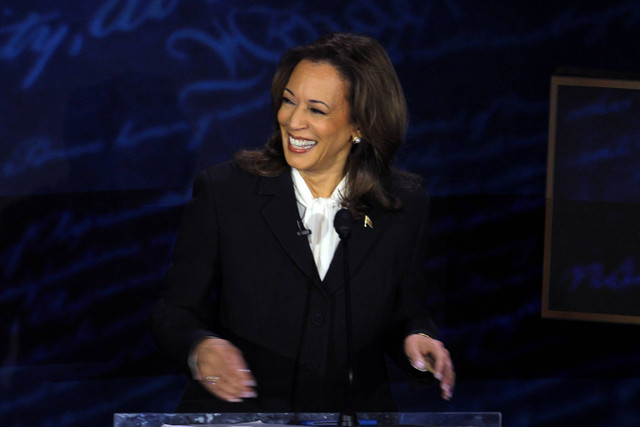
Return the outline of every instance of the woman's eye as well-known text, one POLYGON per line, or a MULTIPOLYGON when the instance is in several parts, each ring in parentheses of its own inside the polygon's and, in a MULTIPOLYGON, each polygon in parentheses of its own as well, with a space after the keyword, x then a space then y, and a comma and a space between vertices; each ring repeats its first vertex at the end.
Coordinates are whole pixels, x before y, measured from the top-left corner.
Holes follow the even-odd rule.
POLYGON ((311 108, 310 111, 315 114, 326 115, 326 113, 325 112, 315 108, 311 108))
POLYGON ((294 105, 294 102, 289 98, 285 96, 285 97, 282 98, 282 103, 284 103, 294 105))

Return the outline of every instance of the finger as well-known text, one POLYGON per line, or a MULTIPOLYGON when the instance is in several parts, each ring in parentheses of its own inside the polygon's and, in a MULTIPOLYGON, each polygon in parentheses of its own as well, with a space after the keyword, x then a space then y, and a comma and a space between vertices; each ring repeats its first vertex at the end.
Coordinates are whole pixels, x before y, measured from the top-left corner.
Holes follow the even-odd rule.
POLYGON ((241 369, 237 371, 240 375, 240 381, 244 386, 251 387, 256 387, 257 383, 252 373, 249 369, 241 369))
POLYGON ((436 375, 436 359, 430 354, 428 354, 424 356, 424 362, 426 366, 426 371, 428 371, 435 375, 436 375))
POLYGON ((423 357, 410 357, 409 359, 411 364, 413 368, 419 371, 424 372, 428 371, 428 366, 423 357))
POLYGON ((257 397, 257 393, 253 387, 247 385, 236 378, 224 378, 224 377, 213 383, 206 384, 207 389, 222 399, 232 402, 239 402, 247 398, 253 398, 257 397))
POLYGON ((440 384, 442 398, 446 400, 450 400, 453 396, 454 386, 455 382, 454 375, 449 373, 452 371, 450 370, 445 375, 443 379, 440 384))
POLYGON ((256 387, 256 382, 251 373, 249 369, 238 370, 238 376, 234 378, 235 382, 233 385, 233 389, 236 395, 241 398, 251 398, 258 397, 254 387, 256 387))
POLYGON ((244 399, 257 397, 255 390, 251 387, 244 385, 235 378, 228 378, 216 376, 209 376, 205 378, 204 385, 210 392, 220 398, 230 402, 240 402, 244 399))
POLYGON ((244 367, 247 365, 244 359, 238 351, 229 362, 225 371, 224 378, 219 384, 222 390, 226 395, 230 396, 233 401, 240 399, 256 397, 256 393, 254 387, 256 386, 256 382, 250 370, 244 367))
POLYGON ((443 348, 440 348, 434 358, 435 360, 435 364, 433 372, 435 378, 441 381, 444 377, 444 374, 448 363, 450 363, 450 358, 447 350, 443 348))
POLYGON ((232 375, 234 376, 225 377, 219 381, 216 385, 221 391, 239 398, 255 397, 255 391, 253 387, 255 385, 255 381, 249 379, 242 375, 232 375))
POLYGON ((217 376, 208 376, 203 379, 203 384, 208 391, 222 400, 231 401, 236 398, 226 390, 223 385, 223 381, 221 377, 217 376))
POLYGON ((455 384, 455 372, 450 358, 448 352, 443 356, 442 366, 440 372, 440 386, 442 394, 442 398, 449 401, 452 397, 455 384))
POLYGON ((405 353, 410 363, 414 369, 424 372, 428 370, 428 365, 423 355, 423 350, 420 345, 421 338, 415 335, 407 337, 405 341, 405 353))
POLYGON ((227 369, 225 373, 225 384, 229 385, 228 389, 233 389, 237 394, 247 393, 253 390, 252 388, 256 386, 256 382, 241 352, 238 349, 235 348, 226 355, 227 369))
POLYGON ((446 400, 450 400, 453 396, 454 388, 454 380, 452 379, 445 380, 444 379, 441 383, 442 398, 446 400))
POLYGON ((207 388, 213 394, 219 398, 228 402, 241 402, 242 398, 228 386, 227 381, 220 379, 214 383, 210 383, 207 388))
POLYGON ((237 348, 236 351, 230 353, 228 361, 231 372, 230 374, 232 378, 233 378, 244 385, 254 387, 256 383, 254 378, 241 352, 237 348))
POLYGON ((205 388, 218 397, 227 401, 234 402, 238 402, 245 398, 256 397, 256 393, 253 388, 256 384, 255 380, 249 370, 240 350, 227 341, 218 339, 205 348, 198 360, 199 368, 202 375, 209 375, 204 378, 210 380, 202 382, 205 388))
POLYGON ((423 371, 427 370, 432 372, 435 378, 440 381, 441 395, 444 399, 449 400, 453 395, 453 391, 455 383, 455 374, 449 352, 441 341, 432 338, 421 334, 415 334, 406 338, 405 343, 405 352, 411 363, 414 368, 423 371))

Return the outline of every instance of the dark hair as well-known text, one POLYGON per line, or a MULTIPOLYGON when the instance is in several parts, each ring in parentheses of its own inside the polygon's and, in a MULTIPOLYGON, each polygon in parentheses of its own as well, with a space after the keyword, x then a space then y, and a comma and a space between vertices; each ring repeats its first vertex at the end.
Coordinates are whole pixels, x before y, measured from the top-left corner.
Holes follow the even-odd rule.
MULTIPOLYGON (((272 82, 271 93, 273 107, 277 115, 282 102, 282 95, 295 66, 302 60, 328 63, 337 70, 347 83, 351 120, 360 131, 362 142, 353 146, 345 166, 345 172, 348 176, 346 196, 343 203, 353 212, 360 215, 370 207, 373 201, 379 202, 384 208, 392 210, 400 209, 402 203, 382 184, 392 173, 391 162, 404 140, 408 121, 405 97, 393 66, 384 48, 375 40, 369 37, 346 33, 330 33, 314 42, 288 50, 282 57, 272 82)), ((244 170, 264 176, 278 176, 290 170, 286 162, 283 150, 281 131, 276 119, 275 129, 263 149, 256 151, 242 151, 236 154, 237 161, 244 170)), ((412 175, 400 172, 408 177, 412 175)))

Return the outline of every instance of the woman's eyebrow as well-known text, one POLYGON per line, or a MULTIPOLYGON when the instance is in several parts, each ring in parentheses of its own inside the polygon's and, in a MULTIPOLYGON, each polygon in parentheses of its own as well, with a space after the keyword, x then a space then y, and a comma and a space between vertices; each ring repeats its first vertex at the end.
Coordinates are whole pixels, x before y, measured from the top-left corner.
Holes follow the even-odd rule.
MULTIPOLYGON (((319 100, 315 100, 311 99, 313 100, 309 100, 309 103, 313 103, 320 104, 324 105, 325 107, 330 109, 329 105, 323 101, 319 100)), ((295 96, 295 94, 289 88, 285 88, 284 90, 289 93, 293 96, 295 96)))
POLYGON ((318 100, 309 100, 309 103, 321 104, 325 106, 326 108, 330 109, 329 105, 322 101, 318 100))

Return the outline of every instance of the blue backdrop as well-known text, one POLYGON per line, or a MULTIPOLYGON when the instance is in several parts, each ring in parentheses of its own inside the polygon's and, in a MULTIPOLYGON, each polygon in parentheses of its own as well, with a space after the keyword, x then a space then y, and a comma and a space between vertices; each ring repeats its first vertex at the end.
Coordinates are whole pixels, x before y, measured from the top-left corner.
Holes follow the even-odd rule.
POLYGON ((640 343, 638 326, 540 318, 550 77, 557 66, 640 72, 640 3, 636 1, 386 1, 368 0, 311 2, 243 0, 4 0, 0 5, 0 406, 2 425, 110 425, 113 412, 172 412, 184 381, 157 353, 145 328, 145 318, 157 296, 195 172, 230 157, 236 149, 263 145, 274 123, 267 91, 279 57, 286 48, 312 40, 331 30, 352 31, 376 37, 388 50, 406 91, 412 122, 398 165, 422 175, 433 198, 431 258, 428 267, 432 290, 430 302, 457 367, 459 382, 453 401, 441 402, 436 388, 414 392, 398 381, 394 386, 402 411, 501 411, 506 425, 632 425, 640 419, 640 343))

